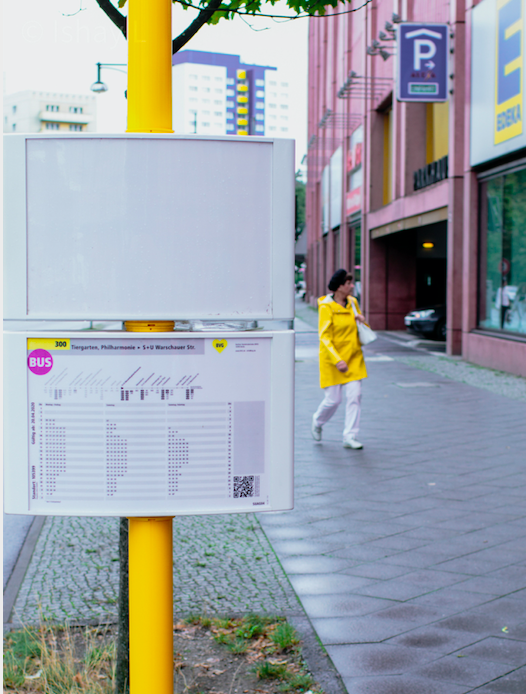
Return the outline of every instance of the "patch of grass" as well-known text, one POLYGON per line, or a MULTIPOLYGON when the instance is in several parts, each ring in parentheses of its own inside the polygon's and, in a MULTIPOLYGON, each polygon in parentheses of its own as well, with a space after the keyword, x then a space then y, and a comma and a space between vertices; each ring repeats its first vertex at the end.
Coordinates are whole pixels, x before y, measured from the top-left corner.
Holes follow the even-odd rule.
POLYGON ((299 644, 300 640, 296 631, 287 621, 278 625, 269 635, 269 637, 279 650, 283 651, 290 649, 299 644))
POLYGON ((25 679, 26 673, 24 660, 20 660, 15 657, 12 652, 8 651, 4 652, 3 667, 3 680, 4 688, 8 689, 15 689, 25 683, 25 679))
POLYGON ((15 658, 20 659, 39 657, 41 652, 41 646, 38 631, 31 629, 25 629, 18 631, 13 631, 8 633, 5 639, 5 645, 15 658))
POLYGON ((265 661, 256 665, 253 669, 254 672, 259 679, 284 679, 287 677, 288 671, 285 664, 280 664, 272 663, 268 661, 265 661))
POLYGON ((248 649, 248 644, 246 640, 238 638, 235 638, 226 644, 228 648, 232 653, 237 654, 245 653, 248 649))
POLYGON ((104 636, 97 629, 89 628, 72 632, 70 629, 43 625, 37 631, 23 630, 10 632, 4 640, 4 687, 6 691, 27 692, 42 692, 46 694, 73 694, 84 692, 91 694, 111 694, 113 687, 115 660, 115 645, 113 641, 104 642, 104 636))
POLYGON ((279 686, 280 691, 288 693, 291 692, 306 692, 309 690, 314 689, 315 683, 312 677, 309 673, 294 673, 288 677, 286 681, 279 686))

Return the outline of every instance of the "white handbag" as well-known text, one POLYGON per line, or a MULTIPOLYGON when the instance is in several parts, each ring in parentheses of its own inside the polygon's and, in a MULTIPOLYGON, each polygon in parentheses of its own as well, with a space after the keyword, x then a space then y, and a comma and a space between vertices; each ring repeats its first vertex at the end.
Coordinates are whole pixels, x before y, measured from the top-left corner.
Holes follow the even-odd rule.
MULTIPOLYGON (((356 321, 359 339, 361 345, 366 345, 376 340, 378 335, 367 325, 363 323, 356 321)), ((356 310, 355 305, 351 300, 353 312, 356 318, 358 314, 356 310)))

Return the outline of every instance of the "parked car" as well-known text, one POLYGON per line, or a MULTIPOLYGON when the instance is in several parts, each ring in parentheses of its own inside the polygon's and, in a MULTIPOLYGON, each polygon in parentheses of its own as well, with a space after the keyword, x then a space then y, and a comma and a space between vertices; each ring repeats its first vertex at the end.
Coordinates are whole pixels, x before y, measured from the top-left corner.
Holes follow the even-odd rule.
POLYGON ((445 305, 421 308, 411 312, 405 316, 404 321, 407 331, 433 340, 445 341, 446 337, 446 309, 445 305))

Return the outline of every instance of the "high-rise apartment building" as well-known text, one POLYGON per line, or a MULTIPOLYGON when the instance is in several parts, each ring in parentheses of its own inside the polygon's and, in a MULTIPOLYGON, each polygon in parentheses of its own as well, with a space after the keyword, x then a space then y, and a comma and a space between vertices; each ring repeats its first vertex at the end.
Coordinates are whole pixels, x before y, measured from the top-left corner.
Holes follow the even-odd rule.
POLYGON ((283 79, 275 67, 246 64, 241 62, 240 56, 236 55, 187 50, 176 53, 173 57, 173 125, 175 133, 211 135, 235 134, 240 135, 256 135, 276 137, 290 137, 289 82, 283 79))
POLYGON ((92 132, 96 131, 96 95, 79 95, 54 93, 28 90, 3 96, 3 133, 14 132, 31 133, 53 131, 92 132))

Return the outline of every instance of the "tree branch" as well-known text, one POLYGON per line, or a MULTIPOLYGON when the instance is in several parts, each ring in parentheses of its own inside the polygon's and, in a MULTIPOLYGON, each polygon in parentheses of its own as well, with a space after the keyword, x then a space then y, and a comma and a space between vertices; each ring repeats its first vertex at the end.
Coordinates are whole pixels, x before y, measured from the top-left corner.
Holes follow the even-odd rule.
MULTIPOLYGON (((211 0, 206 8, 202 9, 196 18, 179 36, 173 39, 172 44, 172 54, 177 53, 199 30, 211 17, 220 6, 223 0, 211 0)), ((97 0, 100 5, 101 0, 97 0)))
POLYGON ((119 12, 117 8, 108 0, 95 0, 101 9, 109 18, 122 33, 126 39, 127 36, 127 18, 119 12))

